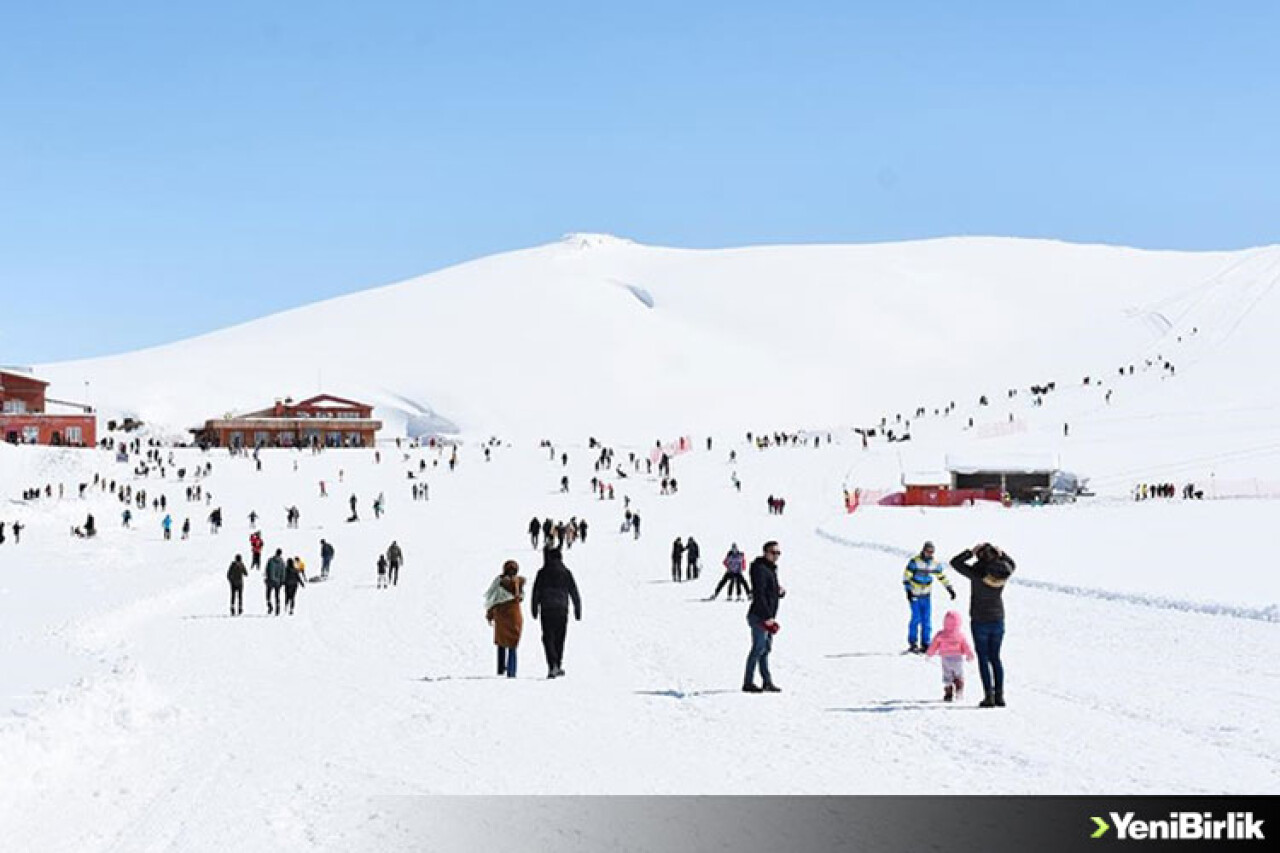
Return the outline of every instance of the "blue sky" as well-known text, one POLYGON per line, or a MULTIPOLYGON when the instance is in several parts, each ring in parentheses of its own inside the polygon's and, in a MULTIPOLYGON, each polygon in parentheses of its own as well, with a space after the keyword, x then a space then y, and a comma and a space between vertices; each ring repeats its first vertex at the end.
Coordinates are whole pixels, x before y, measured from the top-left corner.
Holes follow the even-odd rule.
POLYGON ((128 350, 189 336, 307 302, 401 279, 489 253, 546 242, 570 231, 606 231, 651 243, 696 247, 788 242, 858 242, 960 234, 1039 236, 1157 248, 1234 248, 1280 241, 1280 171, 1276 164, 1280 96, 1280 5, 1163 2, 979 3, 654 2, 634 3, 74 3, 50 2, 0 5, 0 364, 30 363, 128 350))

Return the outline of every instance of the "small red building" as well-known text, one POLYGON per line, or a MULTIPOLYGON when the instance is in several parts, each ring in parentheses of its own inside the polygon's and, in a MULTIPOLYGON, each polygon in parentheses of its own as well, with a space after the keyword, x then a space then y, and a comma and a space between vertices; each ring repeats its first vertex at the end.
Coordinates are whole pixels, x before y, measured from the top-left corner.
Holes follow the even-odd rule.
POLYGON ((93 446, 96 442, 96 418, 90 406, 48 399, 45 393, 49 383, 38 379, 28 373, 11 370, 0 370, 0 439, 12 444, 30 444, 84 446, 93 446), (48 402, 81 410, 81 414, 47 412, 48 402))
POLYGON ((237 448, 256 447, 372 447, 383 424, 372 417, 372 406, 331 395, 323 394, 295 403, 289 398, 276 401, 271 408, 245 414, 207 420, 203 427, 193 430, 198 441, 209 446, 237 448))

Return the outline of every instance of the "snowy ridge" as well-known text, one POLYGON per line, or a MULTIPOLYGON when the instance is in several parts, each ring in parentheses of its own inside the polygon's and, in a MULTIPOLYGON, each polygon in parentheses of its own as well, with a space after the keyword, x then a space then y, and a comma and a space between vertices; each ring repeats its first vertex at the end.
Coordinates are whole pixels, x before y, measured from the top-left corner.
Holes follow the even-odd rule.
MULTIPOLYGON (((1274 316, 1277 249, 1203 253, 1157 252, 1036 240, 953 238, 887 244, 772 246, 711 250, 668 249, 601 234, 571 234, 556 243, 482 258, 420 277, 291 310, 191 339, 128 354, 37 367, 57 387, 85 387, 104 415, 132 415, 178 436, 213 414, 263 407, 276 398, 324 391, 371 402, 392 435, 453 428, 472 435, 581 435, 593 431, 643 439, 698 430, 750 429, 758 401, 767 400, 795 426, 827 427, 871 421, 881 414, 1047 379, 1100 373, 1158 350, 1199 323, 1194 352, 1184 339, 1183 365, 1223 370, 1222 354, 1263 315, 1274 316), (591 391, 591 406, 567 405, 547 388, 561 384, 591 391)), ((1250 359, 1232 366, 1257 376, 1250 359)))

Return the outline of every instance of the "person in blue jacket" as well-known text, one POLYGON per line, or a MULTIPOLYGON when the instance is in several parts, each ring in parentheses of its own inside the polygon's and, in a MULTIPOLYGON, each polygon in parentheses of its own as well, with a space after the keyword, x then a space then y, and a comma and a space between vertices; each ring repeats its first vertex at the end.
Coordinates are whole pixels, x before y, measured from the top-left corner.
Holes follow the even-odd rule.
POLYGON ((925 653, 932 639, 931 614, 932 585, 935 579, 941 583, 954 601, 956 594, 944 570, 945 565, 934 558, 935 550, 933 542, 925 541, 919 554, 908 561, 903 576, 903 583, 910 610, 910 618, 908 630, 908 651, 914 653, 925 653))

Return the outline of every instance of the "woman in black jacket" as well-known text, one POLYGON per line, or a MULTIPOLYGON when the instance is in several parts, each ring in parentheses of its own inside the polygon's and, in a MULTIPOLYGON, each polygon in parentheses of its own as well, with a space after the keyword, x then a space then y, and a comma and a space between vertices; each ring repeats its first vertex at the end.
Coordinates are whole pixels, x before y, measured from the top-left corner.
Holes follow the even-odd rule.
POLYGON ((980 543, 973 548, 963 551, 951 560, 951 567, 971 581, 970 618, 980 675, 984 689, 984 697, 979 707, 1004 707, 1003 683, 1004 673, 1000 654, 1004 633, 1004 613, 1002 594, 1008 579, 1016 567, 1012 558, 991 543, 980 543))

